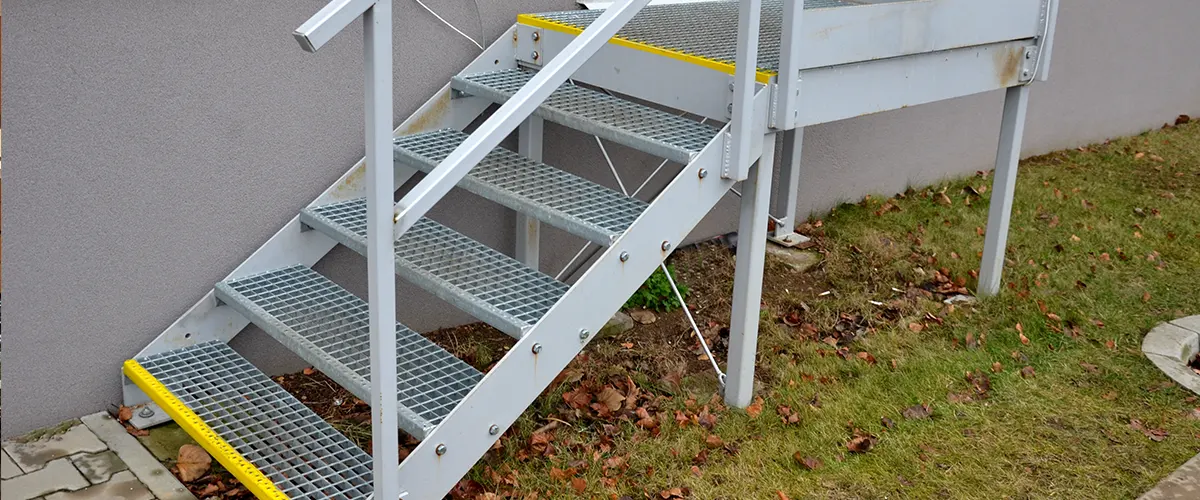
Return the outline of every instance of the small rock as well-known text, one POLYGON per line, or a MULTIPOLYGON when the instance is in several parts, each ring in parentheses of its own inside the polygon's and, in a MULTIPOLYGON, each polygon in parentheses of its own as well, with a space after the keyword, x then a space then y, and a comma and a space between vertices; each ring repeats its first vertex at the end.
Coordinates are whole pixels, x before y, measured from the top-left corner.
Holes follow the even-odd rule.
POLYGON ((598 337, 604 337, 616 335, 626 332, 634 328, 635 324, 633 319, 629 314, 619 311, 599 330, 598 337))
POLYGON ((657 321, 657 316, 651 311, 644 309, 636 309, 630 311, 629 314, 632 320, 640 324, 648 325, 657 321))
POLYGON ((948 298, 943 301, 946 304, 966 303, 971 304, 976 302, 977 298, 972 296, 964 295, 959 294, 948 298))

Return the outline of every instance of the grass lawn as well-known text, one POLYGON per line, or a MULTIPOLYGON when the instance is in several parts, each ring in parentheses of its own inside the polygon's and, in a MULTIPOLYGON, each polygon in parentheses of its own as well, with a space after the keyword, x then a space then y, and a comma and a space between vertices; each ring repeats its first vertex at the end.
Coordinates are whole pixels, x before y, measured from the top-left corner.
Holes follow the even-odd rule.
MULTIPOLYGON (((455 497, 569 498, 871 498, 894 497, 1011 498, 1133 498, 1200 451, 1200 401, 1171 382, 1140 354, 1140 339, 1154 324, 1200 311, 1200 124, 1195 123, 1023 161, 1017 191, 1003 290, 997 297, 946 305, 943 300, 975 287, 992 178, 986 174, 845 205, 803 227, 825 259, 816 269, 801 273, 769 260, 758 359, 759 400, 749 412, 721 406, 713 376, 680 312, 658 314, 658 322, 595 341, 459 486, 455 497)), ((692 289, 688 300, 723 365, 734 259, 723 245, 707 244, 677 252, 672 261, 680 279, 692 289)), ((483 369, 500 357, 508 338, 480 325, 432 333, 433 338, 483 369)), ((344 430, 362 423, 320 408, 344 430)))

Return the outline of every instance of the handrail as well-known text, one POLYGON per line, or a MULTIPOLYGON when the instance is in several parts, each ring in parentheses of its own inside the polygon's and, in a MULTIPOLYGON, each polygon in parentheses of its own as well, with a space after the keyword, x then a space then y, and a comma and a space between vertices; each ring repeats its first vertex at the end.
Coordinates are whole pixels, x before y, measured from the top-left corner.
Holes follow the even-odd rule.
POLYGON ((399 467, 397 364, 394 253, 390 230, 394 187, 394 163, 391 140, 393 127, 392 0, 332 0, 292 33, 305 51, 315 52, 358 17, 363 18, 365 110, 365 144, 368 293, 369 320, 373 461, 373 499, 396 499, 403 496, 395 470, 399 467))
POLYGON ((650 0, 618 0, 573 40, 452 152, 394 206, 393 238, 398 239, 422 217, 464 177, 477 164, 525 120, 557 89, 647 4, 650 0))

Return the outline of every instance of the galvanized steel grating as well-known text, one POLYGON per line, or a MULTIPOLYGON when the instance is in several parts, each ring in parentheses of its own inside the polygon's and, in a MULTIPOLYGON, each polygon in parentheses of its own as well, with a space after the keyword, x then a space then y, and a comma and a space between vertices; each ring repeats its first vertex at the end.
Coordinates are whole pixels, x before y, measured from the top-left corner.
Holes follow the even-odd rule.
MULTIPOLYGON (((730 1, 651 5, 644 8, 618 32, 617 37, 630 41, 723 63, 734 65, 736 57, 738 2, 730 1)), ((783 15, 783 0, 763 0, 762 4, 757 68, 762 71, 776 72, 779 66, 780 50, 779 44, 783 15)), ((533 17, 585 30, 604 10, 579 10, 537 14, 533 17)), ((804 9, 838 8, 874 4, 889 3, 909 0, 805 0, 804 9)))
MULTIPOLYGON (((683 164, 687 163, 718 135, 720 128, 572 84, 567 83, 556 89, 534 114, 556 123, 683 164)), ((510 98, 532 77, 532 73, 517 69, 511 69, 454 77, 451 87, 462 92, 502 103, 510 98)))
MULTIPOLYGON (((544 315, 568 289, 568 285, 528 267, 514 259, 427 218, 422 218, 395 243, 397 272, 406 279, 508 334, 518 338, 544 315)), ((365 253, 366 231, 365 199, 357 199, 304 209, 301 215, 302 222, 319 229, 361 254, 365 253)))
POLYGON ((366 498, 372 493, 372 459, 320 417, 226 345, 218 342, 209 342, 136 360, 156 379, 290 498, 334 498, 355 499, 366 498))
MULTIPOLYGON (((647 206, 645 202, 625 196, 617 192, 543 163, 531 160, 504 148, 496 148, 477 165, 460 184, 468 190, 521 212, 526 213, 580 236, 602 245, 608 245, 625 231, 647 206)), ((469 136, 451 128, 396 138, 395 158, 425 172, 431 171, 469 136)))
MULTIPOLYGON (((318 273, 304 266, 296 265, 217 284, 217 297, 232 306, 278 340, 363 400, 370 400, 370 349, 368 304, 318 273)), ((418 439, 423 439, 483 377, 481 373, 432 342, 401 324, 397 324, 397 389, 401 427, 418 439)))

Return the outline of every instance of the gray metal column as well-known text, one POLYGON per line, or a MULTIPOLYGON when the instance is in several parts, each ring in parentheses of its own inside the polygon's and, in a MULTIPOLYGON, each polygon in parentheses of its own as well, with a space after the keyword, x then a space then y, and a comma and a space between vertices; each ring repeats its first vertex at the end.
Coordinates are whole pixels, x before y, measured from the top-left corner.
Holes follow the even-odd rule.
POLYGON ((752 146, 751 141, 758 139, 753 136, 755 113, 753 106, 753 99, 756 89, 758 46, 760 26, 761 0, 740 0, 735 64, 733 108, 727 147, 728 151, 722 170, 721 177, 737 180, 744 180, 749 174, 752 146))
POLYGON ((774 153, 775 133, 770 133, 764 136, 763 153, 759 161, 752 166, 742 186, 734 292, 731 316, 727 377, 725 388, 725 400, 728 405, 744 408, 749 405, 752 398, 759 318, 767 237, 767 224, 774 153))
POLYGON ((809 240, 808 237, 794 233, 795 221, 795 216, 798 204, 798 193, 804 131, 803 126, 783 132, 782 137, 783 142, 782 159, 779 185, 776 190, 776 208, 777 212, 775 229, 770 236, 770 240, 785 246, 792 246, 809 240))
POLYGON ((1007 89, 1002 120, 983 256, 980 268, 977 296, 992 296, 999 292, 1012 207, 1022 139, 1028 104, 1029 87, 1024 85, 1007 89))
POLYGON ((365 123, 366 134, 368 279, 371 387, 374 499, 396 499, 401 494, 397 476, 394 471, 399 467, 398 442, 395 288, 395 269, 392 231, 393 201, 394 197, 392 135, 393 126, 392 19, 392 0, 380 0, 364 12, 365 123))
MULTIPOLYGON (((539 268, 539 260, 540 223, 536 218, 517 212, 516 219, 516 237, 515 258, 534 270, 539 268)), ((544 120, 539 117, 531 116, 518 127, 518 151, 521 155, 536 161, 542 161, 544 120)))

